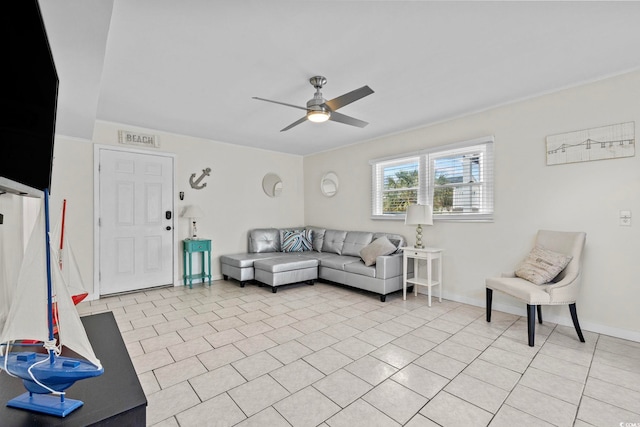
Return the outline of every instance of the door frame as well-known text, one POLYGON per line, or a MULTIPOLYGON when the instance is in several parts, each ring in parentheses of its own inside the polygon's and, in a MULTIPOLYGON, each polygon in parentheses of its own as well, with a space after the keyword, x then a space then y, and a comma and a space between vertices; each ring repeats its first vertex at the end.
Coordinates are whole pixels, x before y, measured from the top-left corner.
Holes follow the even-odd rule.
POLYGON ((100 298, 100 229, 99 224, 100 202, 100 180, 99 167, 101 150, 106 150, 148 155, 153 155, 170 158, 172 159, 171 196, 171 204, 174 220, 174 227, 172 247, 172 267, 173 271, 172 284, 175 287, 178 282, 178 258, 176 249, 178 246, 178 234, 176 229, 175 192, 176 184, 175 180, 176 174, 176 155, 172 153, 124 147, 102 144, 94 144, 94 202, 93 206, 94 252, 94 262, 93 295, 90 295, 89 299, 95 300, 100 298))

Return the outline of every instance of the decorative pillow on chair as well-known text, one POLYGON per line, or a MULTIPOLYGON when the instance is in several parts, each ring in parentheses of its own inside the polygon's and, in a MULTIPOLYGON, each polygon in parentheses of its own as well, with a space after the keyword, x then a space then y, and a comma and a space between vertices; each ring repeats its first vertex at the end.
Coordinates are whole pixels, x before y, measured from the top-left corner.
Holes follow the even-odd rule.
POLYGON ((363 248, 360 252, 360 255, 366 266, 370 266, 376 264, 376 258, 379 256, 389 255, 395 252, 397 248, 386 236, 382 236, 363 248))
POLYGON ((572 256, 566 255, 552 251, 540 246, 535 246, 529 254, 518 266, 515 272, 516 276, 529 281, 537 285, 541 285, 552 281, 568 264, 571 260, 572 256))
POLYGON ((282 248, 282 252, 295 252, 310 251, 312 247, 312 230, 288 230, 283 233, 282 248))

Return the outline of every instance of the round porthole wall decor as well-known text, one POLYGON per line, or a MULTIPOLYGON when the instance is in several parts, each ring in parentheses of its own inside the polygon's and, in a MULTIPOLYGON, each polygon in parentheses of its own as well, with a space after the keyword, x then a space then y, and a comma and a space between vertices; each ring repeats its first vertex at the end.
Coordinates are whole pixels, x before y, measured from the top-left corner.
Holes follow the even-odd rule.
POLYGON ((327 197, 333 197, 337 193, 339 186, 339 180, 337 175, 333 172, 329 172, 322 176, 320 187, 322 194, 327 197))
POLYGON ((267 173, 262 180, 262 184, 263 190, 267 196, 272 197, 279 197, 282 191, 283 185, 281 178, 277 174, 273 173, 267 173))

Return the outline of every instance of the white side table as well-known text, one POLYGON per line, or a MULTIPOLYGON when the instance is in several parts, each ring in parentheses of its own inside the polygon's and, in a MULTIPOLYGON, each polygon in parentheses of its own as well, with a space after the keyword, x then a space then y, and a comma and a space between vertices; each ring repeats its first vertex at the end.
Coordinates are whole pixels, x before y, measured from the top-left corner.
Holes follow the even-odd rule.
POLYGON ((403 253, 403 300, 406 300, 407 283, 414 285, 414 295, 417 296, 418 292, 418 286, 426 286, 428 289, 428 306, 431 307, 432 286, 439 286, 439 302, 442 302, 442 255, 443 249, 426 247, 428 248, 402 247, 403 253), (420 260, 426 260, 427 264, 427 278, 419 277, 419 273, 418 264, 420 260), (409 257, 414 259, 414 277, 407 279, 407 266, 409 257), (438 276, 437 280, 433 280, 433 267, 432 265, 433 261, 437 261, 437 270, 438 276))

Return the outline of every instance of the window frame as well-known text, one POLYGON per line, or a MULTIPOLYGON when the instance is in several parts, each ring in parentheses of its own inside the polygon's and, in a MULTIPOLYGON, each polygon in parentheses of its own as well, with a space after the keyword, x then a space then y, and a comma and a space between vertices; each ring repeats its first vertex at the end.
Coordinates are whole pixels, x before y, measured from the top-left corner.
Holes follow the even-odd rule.
MULTIPOLYGON (((404 191, 409 191, 416 190, 418 198, 420 197, 420 181, 422 181, 423 168, 422 167, 422 160, 420 156, 414 156, 410 155, 379 162, 372 168, 372 179, 375 183, 376 195, 374 203, 376 204, 375 209, 379 212, 383 212, 384 208, 384 195, 390 193, 404 191), (418 181, 418 187, 404 187, 393 190, 385 189, 384 180, 384 170, 404 165, 408 165, 412 163, 417 163, 418 181)), ((395 214, 380 214, 382 217, 395 216, 395 214)))
POLYGON ((434 193, 437 188, 457 188, 474 187, 479 189, 463 196, 469 197, 469 211, 465 206, 462 212, 456 211, 441 213, 434 211, 433 219, 440 221, 477 222, 492 222, 494 213, 493 192, 494 165, 493 154, 494 136, 486 136, 479 138, 445 145, 414 152, 376 159, 370 161, 372 177, 371 184, 371 219, 405 220, 405 213, 384 213, 382 208, 384 204, 383 195, 389 191, 384 189, 384 170, 389 167, 417 161, 418 165, 418 180, 417 203, 433 205, 434 193), (435 166, 437 160, 448 158, 455 158, 476 153, 481 160, 478 166, 479 183, 459 183, 437 184, 436 170, 435 166), (473 197, 479 197, 480 203, 473 205, 473 197), (475 195, 479 191, 479 196, 475 195))

